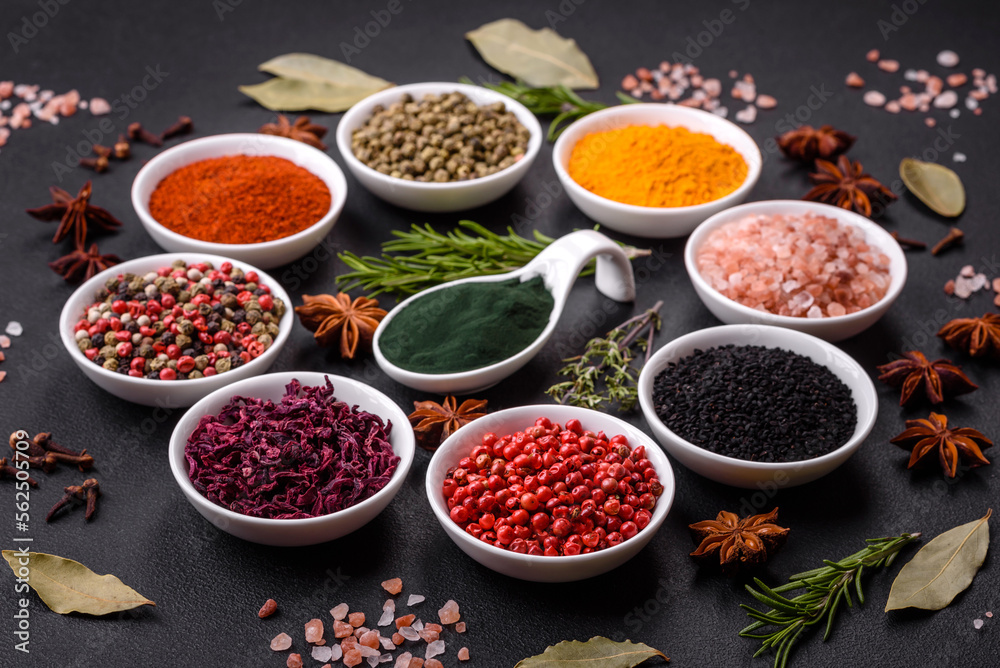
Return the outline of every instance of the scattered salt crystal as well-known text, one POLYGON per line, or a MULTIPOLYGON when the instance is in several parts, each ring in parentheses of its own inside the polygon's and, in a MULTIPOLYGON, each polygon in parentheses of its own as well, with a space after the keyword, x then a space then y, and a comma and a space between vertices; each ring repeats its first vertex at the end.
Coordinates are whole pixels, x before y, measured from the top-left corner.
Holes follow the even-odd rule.
POLYGON ((342 646, 338 644, 333 646, 331 655, 329 658, 330 661, 336 661, 340 660, 343 656, 343 650, 342 646))
POLYGON ((396 595, 400 593, 402 589, 402 580, 399 578, 392 578, 381 583, 381 585, 389 594, 396 595))
POLYGON ((365 622, 366 617, 363 612, 356 612, 348 614, 348 621, 352 627, 358 628, 363 626, 365 622))
POLYGON ((924 118, 924 122, 927 127, 931 128, 935 127, 937 123, 935 119, 930 117, 924 118))
POLYGON ((987 618, 991 618, 993 617, 993 613, 990 611, 989 611, 985 613, 985 615, 987 618))
POLYGON ((455 624, 455 631, 458 633, 465 633, 467 629, 466 622, 462 621, 455 624))
POLYGON ((409 652, 404 652, 396 658, 396 662, 393 668, 409 668, 410 661, 413 655, 409 652))
POLYGON ((757 108, 751 104, 745 108, 736 112, 734 118, 738 121, 745 124, 751 124, 756 120, 757 112, 757 108))
POLYGON ((425 597, 421 595, 412 594, 408 596, 407 605, 409 606, 413 606, 423 602, 425 599, 425 597))
POLYGON ((975 268, 971 265, 966 265, 961 268, 960 272, 960 276, 967 278, 972 278, 975 274, 975 268))
POLYGON ((973 624, 974 628, 978 630, 982 628, 985 622, 981 619, 974 619, 973 624))
POLYGON ((361 644, 355 645, 355 649, 360 653, 362 657, 370 657, 372 656, 377 657, 381 655, 380 650, 361 644))
POLYGON ((89 104, 87 100, 81 100, 78 104, 78 108, 81 109, 86 110, 89 106, 89 104))
POLYGON ((869 90, 864 94, 863 99, 864 103, 874 107, 882 107, 886 101, 885 95, 878 91, 874 90, 869 90))
POLYGON ((956 67, 959 63, 959 56, 954 51, 948 50, 944 50, 937 54, 936 60, 938 64, 943 67, 956 67))
POLYGON ((330 613, 335 620, 341 621, 346 618, 349 611, 349 605, 346 603, 341 603, 330 610, 330 613))
POLYGON ((818 305, 814 305, 807 311, 806 316, 809 318, 821 318, 823 315, 821 310, 818 305))
POLYGON ((394 619, 394 609, 385 609, 377 623, 377 625, 380 627, 386 626, 392 623, 394 619))
POLYGON ((111 106, 109 102, 103 98, 96 97, 91 99, 88 106, 92 115, 104 115, 111 112, 111 106))
POLYGON ((425 656, 425 659, 430 659, 445 652, 445 642, 441 640, 435 640, 427 645, 425 656))
POLYGON ((383 653, 379 658, 378 663, 387 663, 392 661, 393 657, 392 655, 388 653, 383 653))
POLYGON ((728 116, 728 107, 721 106, 714 109, 710 112, 720 117, 725 118, 728 116))
POLYGON ((870 62, 874 62, 878 61, 880 57, 880 53, 878 49, 872 49, 866 53, 866 59, 870 62))
POLYGON ((379 639, 382 649, 386 650, 390 650, 390 651, 395 649, 395 645, 390 638, 380 637, 379 639))
POLYGON ((903 76, 905 80, 910 81, 918 81, 918 74, 916 70, 911 68, 905 70, 903 76))
POLYGON ((323 639, 324 631, 324 626, 322 621, 315 618, 304 624, 305 639, 307 643, 315 643, 323 639))
POLYGON ((21 324, 17 321, 10 321, 7 325, 5 329, 6 333, 12 336, 20 336, 23 332, 23 328, 21 324))
POLYGON ((899 102, 895 100, 886 103, 884 107, 885 111, 892 113, 899 113, 901 109, 901 106, 899 102))
POLYGON ((994 292, 1000 293, 1000 277, 996 278, 994 278, 992 282, 992 288, 994 292))
POLYGON ((987 278, 985 274, 979 273, 970 279, 970 286, 973 291, 978 291, 986 287, 989 283, 987 278))
POLYGON ((898 61, 889 59, 878 60, 877 67, 882 70, 891 73, 898 71, 900 65, 898 61))
POLYGON ((758 107, 761 109, 771 109, 777 106, 777 101, 775 97, 768 95, 762 94, 758 96, 756 102, 758 107))
POLYGON ((378 654, 374 656, 367 656, 366 660, 369 666, 373 668, 378 665, 379 661, 379 656, 378 654))
POLYGON ((850 87, 856 88, 860 88, 864 86, 864 80, 858 73, 851 71, 847 76, 845 80, 846 85, 850 87))
POLYGON ((415 641, 419 640, 419 632, 411 626, 408 626, 399 628, 397 632, 407 640, 411 641, 415 641))
POLYGON ((311 656, 314 660, 322 662, 329 662, 332 658, 333 648, 328 646, 317 646, 312 648, 311 656))
POLYGON ((289 649, 292 644, 292 638, 286 633, 279 633, 270 643, 270 648, 275 651, 281 651, 289 649))
POLYGON ((469 651, 467 647, 463 647, 458 650, 457 654, 457 658, 461 661, 467 661, 470 659, 470 655, 469 651))
POLYGON ((0 382, 1 382, 6 378, 7 374, 7 372, 5 371, 0 371, 0 382))
POLYGON ((960 110, 955 108, 954 108, 949 111, 949 116, 954 119, 959 117, 960 115, 960 110))
POLYGON ((293 653, 288 656, 286 663, 286 668, 302 668, 303 664, 301 655, 297 653, 293 653))
POLYGON ((967 278, 960 278, 955 280, 954 291, 954 295, 962 299, 968 299, 973 292, 967 278))
POLYGON ((424 629, 424 624, 421 619, 416 619, 411 625, 414 630, 418 633, 424 629))
POLYGON ((444 625, 455 623, 460 620, 459 605, 453 600, 448 600, 438 612, 441 624, 444 625))
POLYGON ((933 102, 933 106, 936 108, 945 109, 949 109, 955 106, 958 101, 958 96, 956 92, 952 90, 947 90, 936 97, 933 102))

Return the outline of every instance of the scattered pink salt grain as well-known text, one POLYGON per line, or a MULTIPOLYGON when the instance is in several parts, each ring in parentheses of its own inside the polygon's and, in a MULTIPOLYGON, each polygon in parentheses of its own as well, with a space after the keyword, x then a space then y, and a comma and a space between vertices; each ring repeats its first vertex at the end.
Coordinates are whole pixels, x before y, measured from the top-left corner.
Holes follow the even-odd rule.
POLYGON ((0 81, 0 100, 8 98, 13 94, 14 88, 14 81, 0 81))
POLYGON ((812 318, 842 315, 859 311, 879 301, 885 294, 890 283, 889 258, 877 248, 866 244, 864 231, 824 216, 809 214, 803 216, 750 216, 725 224, 710 233, 695 255, 700 274, 713 289, 744 306, 780 315, 812 318))
POLYGON ((946 82, 950 87, 957 88, 962 86, 967 83, 968 79, 967 75, 963 73, 954 73, 946 77, 946 82))
POLYGON ((429 659, 423 664, 425 668, 443 668, 443 664, 435 658, 429 659))
POLYGON ((899 113, 901 109, 901 104, 897 101, 893 100, 886 103, 884 107, 885 111, 892 113, 899 113))
POLYGON ((320 646, 312 647, 311 656, 314 660, 322 662, 327 662, 332 659, 333 651, 333 647, 320 646))
POLYGON ((7 374, 7 372, 5 371, 0 371, 0 382, 1 382, 6 378, 7 374))
POLYGON ((287 668, 302 668, 303 664, 302 659, 300 654, 296 653, 292 653, 287 657, 286 664, 287 668))
POLYGON ((319 619, 315 618, 304 624, 305 637, 306 643, 315 643, 323 639, 324 631, 324 623, 319 619))
POLYGON ((348 620, 351 626, 357 628, 363 626, 365 622, 365 615, 362 611, 348 614, 348 620))
POLYGON ((292 638, 286 633, 280 633, 271 640, 270 644, 270 648, 275 651, 283 651, 289 649, 292 644, 292 638))
POLYGON ((426 649, 425 655, 425 659, 429 660, 444 653, 446 648, 444 640, 436 640, 429 643, 426 649))
POLYGON ((927 127, 932 128, 936 126, 936 121, 934 118, 928 117, 924 119, 924 122, 927 127))
POLYGON ((343 661, 344 665, 348 668, 359 665, 363 661, 360 651, 354 648, 353 648, 344 652, 343 661))
POLYGON ((359 638, 359 644, 367 647, 376 649, 380 646, 379 639, 379 633, 376 631, 368 631, 359 638))
POLYGON ((878 91, 874 90, 870 90, 864 93, 863 99, 864 103, 870 105, 868 106, 880 107, 884 105, 886 101, 885 95, 878 91))
POLYGON ((334 636, 339 639, 348 637, 353 635, 354 627, 349 624, 339 620, 334 620, 333 628, 334 630, 334 636))
POLYGON ((377 623, 378 626, 381 627, 386 626, 392 623, 394 618, 394 609, 385 609, 377 623))
POLYGON ((976 630, 978 630, 982 628, 984 624, 984 620, 978 618, 973 621, 973 625, 976 630))
POLYGON ((470 659, 470 655, 469 651, 467 647, 461 647, 457 653, 457 657, 459 661, 467 661, 470 659))
POLYGON ((425 628, 419 631, 419 636, 424 642, 431 643, 438 640, 441 632, 434 630, 425 628))
POLYGON ((406 640, 412 641, 416 641, 420 639, 419 632, 411 626, 405 626, 398 629, 398 633, 406 640))
POLYGON ((111 113, 111 105, 105 98, 95 97, 90 100, 88 107, 91 114, 96 116, 111 113))
POLYGON ((993 617, 993 613, 990 611, 989 611, 985 613, 985 615, 987 618, 991 618, 993 617))
POLYGON ((397 657, 393 668, 409 668, 412 655, 410 652, 404 652, 397 657))
POLYGON ((896 60, 884 59, 877 62, 877 67, 882 70, 888 72, 892 73, 898 71, 900 67, 900 63, 896 60))
POLYGON ((949 109, 955 106, 958 101, 958 96, 956 92, 952 90, 948 90, 943 92, 934 99, 933 106, 940 109, 949 109))
POLYGON ((758 108, 767 110, 773 108, 777 106, 777 100, 773 96, 769 95, 762 94, 757 96, 756 103, 758 108))
POLYGON ((382 649, 390 651, 396 649, 395 644, 390 638, 382 637, 380 635, 379 639, 382 649))
POLYGON ((462 621, 455 624, 455 631, 458 633, 465 633, 467 629, 466 622, 462 621))
POLYGON ((340 621, 346 618, 349 611, 349 607, 347 603, 341 603, 330 610, 330 613, 335 620, 340 621))
POLYGON ((936 60, 939 65, 943 67, 956 67, 959 63, 959 56, 954 51, 948 50, 943 50, 937 54, 936 60))
POLYGON ((880 57, 880 53, 878 49, 872 49, 867 52, 865 57, 868 61, 873 63, 878 61, 880 57))
POLYGON ((423 602, 425 599, 425 597, 421 595, 412 594, 408 597, 407 604, 409 606, 413 606, 423 602))
POLYGON ((0 147, 4 146, 7 142, 11 133, 11 129, 4 127, 0 127, 0 147))
POLYGON ((852 71, 847 76, 845 82, 847 86, 855 88, 860 88, 864 86, 865 82, 863 78, 857 73, 852 71))
POLYGON ((402 589, 402 580, 399 578, 392 578, 381 583, 381 585, 389 594, 396 595, 400 593, 402 589))
POLYGON ((453 600, 448 600, 438 612, 439 618, 442 625, 454 624, 460 620, 459 605, 453 600))

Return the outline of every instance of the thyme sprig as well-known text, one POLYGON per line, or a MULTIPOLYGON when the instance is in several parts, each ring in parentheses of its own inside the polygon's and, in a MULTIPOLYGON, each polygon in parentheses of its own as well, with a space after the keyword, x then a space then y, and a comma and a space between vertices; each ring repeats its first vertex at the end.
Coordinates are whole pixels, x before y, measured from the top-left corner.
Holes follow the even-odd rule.
MULTIPOLYGON (((506 235, 497 234, 472 221, 462 220, 457 227, 446 233, 437 232, 429 225, 412 225, 409 231, 392 231, 394 238, 382 244, 381 257, 358 256, 350 252, 339 253, 338 257, 352 270, 337 277, 336 284, 344 293, 361 286, 370 297, 385 292, 412 294, 441 283, 468 277, 506 273, 524 266, 555 240, 535 230, 531 238, 522 237, 509 227, 506 235)), ((623 246, 626 253, 632 259, 649 255, 649 250, 623 246)), ((594 264, 590 263, 580 274, 585 275, 594 272, 594 264)))
POLYGON ((622 323, 610 331, 603 337, 596 337, 587 342, 583 354, 563 360, 569 363, 558 372, 562 376, 569 376, 569 380, 551 386, 546 393, 560 403, 596 409, 605 403, 612 404, 617 403, 622 413, 634 410, 638 397, 636 381, 639 370, 632 365, 636 358, 634 348, 645 352, 643 364, 650 358, 652 340, 662 323, 658 313, 664 302, 658 301, 654 306, 622 323))
POLYGON ((855 589, 860 604, 865 602, 860 578, 865 569, 888 567, 905 546, 920 537, 920 533, 905 533, 897 537, 869 539, 865 548, 837 562, 824 559, 825 566, 791 576, 787 584, 770 589, 760 579, 754 579, 758 589, 746 584, 747 591, 756 599, 772 609, 765 613, 745 604, 740 605, 756 621, 739 632, 739 636, 763 640, 761 647, 754 656, 759 657, 770 649, 775 651, 775 668, 786 667, 793 646, 808 628, 825 620, 824 641, 830 636, 836 612, 843 599, 852 608, 851 587, 855 589), (804 588, 804 593, 789 599, 783 593, 804 588), (753 633, 762 628, 770 629, 762 633, 753 633))
MULTIPOLYGON (((610 106, 600 102, 585 100, 565 86, 545 87, 531 87, 521 82, 504 81, 497 83, 482 82, 482 86, 506 95, 525 105, 533 114, 546 116, 555 115, 549 126, 547 137, 549 141, 553 141, 574 121, 593 112, 602 110, 610 106)), ((623 103, 635 103, 640 101, 619 91, 618 98, 623 103)), ((462 77, 462 83, 476 85, 473 81, 467 77, 462 77)))

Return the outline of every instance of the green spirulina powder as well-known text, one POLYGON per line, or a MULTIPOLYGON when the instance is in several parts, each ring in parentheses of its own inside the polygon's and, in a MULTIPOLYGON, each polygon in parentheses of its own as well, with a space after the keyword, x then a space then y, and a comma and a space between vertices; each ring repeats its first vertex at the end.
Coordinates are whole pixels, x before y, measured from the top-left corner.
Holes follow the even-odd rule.
POLYGON ((415 300, 393 317, 380 337, 379 347, 386 358, 397 366, 410 371, 429 374, 462 372, 484 367, 507 359, 531 345, 547 325, 555 302, 539 275, 524 282, 515 279, 499 282, 479 282, 467 283, 428 293, 415 300))

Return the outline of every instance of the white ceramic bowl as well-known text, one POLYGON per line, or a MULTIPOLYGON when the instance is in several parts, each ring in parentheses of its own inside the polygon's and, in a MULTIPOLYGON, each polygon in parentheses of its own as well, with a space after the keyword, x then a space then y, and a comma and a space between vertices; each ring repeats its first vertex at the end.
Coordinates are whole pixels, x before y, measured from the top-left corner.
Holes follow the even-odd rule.
POLYGON ((525 176, 538 154, 543 141, 543 135, 537 119, 526 107, 509 97, 481 86, 446 82, 430 82, 404 85, 382 90, 358 102, 345 113, 337 126, 336 141, 339 150, 350 172, 374 195, 397 206, 418 211, 435 212, 447 212, 471 209, 484 205, 506 194, 525 176), (506 107, 531 134, 525 156, 513 165, 489 176, 464 181, 440 183, 408 181, 383 174, 363 163, 355 157, 351 148, 353 132, 364 125, 372 115, 374 106, 381 105, 386 107, 397 101, 406 93, 418 101, 426 94, 442 94, 460 91, 479 106, 502 102, 506 107))
POLYGON ((233 382, 263 373, 273 364, 290 335, 293 325, 293 308, 289 296, 275 278, 245 262, 206 253, 171 253, 143 257, 121 263, 99 273, 81 285, 67 300, 62 310, 59 321, 60 337, 70 356, 83 373, 98 386, 116 396, 134 403, 168 409, 189 406, 208 394, 233 382), (79 349, 74 337, 74 325, 85 316, 85 309, 95 301, 94 296, 109 278, 126 273, 143 274, 171 264, 177 258, 192 263, 206 261, 217 267, 226 260, 245 271, 257 271, 261 283, 271 288, 271 295, 285 302, 286 310, 279 322, 280 332, 270 347, 256 359, 231 371, 197 379, 167 381, 133 377, 109 371, 87 359, 79 349))
POLYGON ((374 356, 379 367, 394 380, 415 389, 444 394, 458 394, 478 391, 496 384, 528 363, 544 346, 553 333, 563 311, 572 286, 584 265, 592 258, 596 258, 595 285, 602 294, 617 301, 633 301, 635 297, 635 283, 630 261, 620 246, 607 237, 593 230, 579 230, 557 239, 522 268, 504 274, 461 279, 430 288, 401 302, 386 315, 376 330, 373 341, 374 356), (527 280, 537 275, 542 276, 546 287, 553 296, 554 304, 546 326, 528 347, 506 359, 486 366, 466 371, 436 374, 417 372, 401 367, 388 360, 383 351, 382 336, 393 318, 415 301, 432 292, 467 283, 492 283, 518 278, 527 280))
POLYGON ((759 179, 762 162, 760 150, 750 135, 733 123, 712 113, 671 104, 648 103, 619 105, 586 116, 574 122, 560 135, 553 148, 553 162, 558 178, 572 200, 587 216, 611 229, 636 236, 651 238, 671 238, 687 235, 700 223, 718 212, 743 201, 759 179), (694 206, 672 207, 649 207, 620 203, 595 194, 574 181, 567 170, 574 146, 587 134, 612 130, 634 125, 684 127, 691 131, 709 134, 721 143, 729 145, 742 155, 748 166, 747 178, 735 191, 719 199, 694 206))
POLYGON ((283 137, 251 133, 234 133, 195 139, 163 151, 149 161, 136 175, 131 192, 132 204, 143 226, 156 243, 167 251, 213 253, 265 268, 272 268, 289 263, 307 254, 323 240, 335 224, 346 202, 347 184, 342 170, 328 155, 304 143, 283 137), (157 222, 149 212, 149 199, 161 180, 181 167, 201 160, 239 154, 253 156, 273 156, 286 159, 307 170, 322 180, 331 192, 330 210, 315 224, 293 235, 266 242, 243 244, 226 244, 203 241, 177 233, 157 222))
POLYGON ((429 464, 425 479, 428 498, 434 514, 449 537, 465 553, 484 566, 507 576, 535 582, 567 582, 580 580, 602 574, 623 564, 634 556, 653 538, 669 512, 675 492, 674 475, 668 459, 650 438, 639 429, 617 418, 590 409, 559 405, 529 405, 491 413, 468 424, 450 436, 436 451, 429 464), (555 557, 521 554, 501 549, 472 537, 451 520, 442 487, 447 470, 453 467, 477 445, 485 433, 492 432, 500 435, 526 429, 542 416, 564 425, 568 419, 577 418, 585 430, 605 432, 610 437, 616 434, 626 434, 631 447, 646 446, 646 456, 653 465, 663 486, 663 491, 654 508, 651 522, 633 538, 613 547, 588 554, 555 557))
POLYGON ((907 263, 904 253, 897 242, 880 226, 864 217, 836 206, 796 200, 775 200, 749 203, 720 212, 699 226, 688 240, 684 255, 685 265, 696 292, 705 305, 718 319, 727 324, 762 324, 779 326, 800 331, 834 342, 851 337, 867 329, 882 317, 902 291, 907 277, 907 263), (812 318, 775 315, 750 308, 726 297, 713 288, 697 269, 696 253, 710 233, 725 224, 752 215, 766 214, 775 215, 802 215, 812 213, 836 219, 841 223, 859 228, 863 231, 867 243, 878 248, 890 258, 890 284, 883 298, 871 306, 855 313, 834 317, 812 318))
POLYGON ((878 410, 878 400, 874 385, 865 370, 851 357, 836 347, 818 338, 789 329, 762 325, 728 325, 704 329, 677 338, 656 351, 642 369, 638 383, 638 393, 641 409, 648 424, 667 452, 691 470, 707 478, 732 486, 774 491, 810 482, 831 472, 848 459, 862 444, 874 426, 878 410), (656 414, 653 398, 653 387, 656 376, 671 363, 701 350, 730 344, 761 346, 788 350, 804 356, 830 369, 850 390, 857 409, 857 422, 854 433, 846 443, 828 454, 801 461, 781 463, 754 462, 716 454, 686 441, 668 428, 656 414))
POLYGON ((187 499, 203 517, 222 530, 244 540, 268 545, 289 546, 313 545, 337 539, 358 529, 373 519, 391 502, 402 486, 414 459, 415 447, 414 435, 405 413, 386 395, 356 380, 336 375, 302 371, 270 374, 244 380, 213 392, 193 406, 180 420, 172 433, 168 450, 171 472, 187 499), (378 416, 386 423, 392 422, 390 443, 394 452, 401 460, 387 485, 371 497, 346 509, 327 515, 312 518, 283 520, 251 517, 218 506, 196 491, 188 475, 184 451, 189 437, 203 416, 217 413, 236 396, 250 396, 278 401, 285 394, 285 386, 293 379, 298 379, 303 386, 323 385, 327 376, 332 382, 336 399, 378 416))

